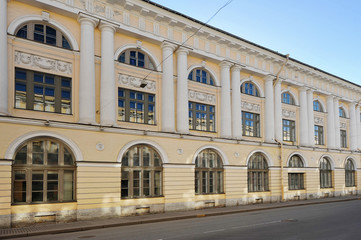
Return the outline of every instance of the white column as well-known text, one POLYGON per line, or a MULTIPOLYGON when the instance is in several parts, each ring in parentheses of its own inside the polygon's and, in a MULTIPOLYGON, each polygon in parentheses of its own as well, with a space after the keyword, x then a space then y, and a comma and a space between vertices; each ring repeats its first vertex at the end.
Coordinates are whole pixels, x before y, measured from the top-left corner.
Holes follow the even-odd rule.
MULTIPOLYGON (((315 145, 314 130, 314 120, 313 101, 313 90, 309 89, 307 91, 307 109, 308 115, 307 113, 308 121, 308 127, 307 125, 308 133, 308 144, 309 146, 313 146, 315 145)), ((302 132, 302 129, 301 130, 302 132)))
POLYGON ((161 46, 163 53, 163 63, 162 86, 162 109, 161 113, 162 117, 162 131, 169 132, 175 132, 175 119, 174 86, 173 63, 173 52, 176 46, 168 42, 163 42, 161 46))
POLYGON ((182 47, 177 50, 177 107, 177 131, 184 134, 189 133, 188 112, 188 90, 187 67, 187 58, 188 50, 182 47))
POLYGON ((274 121, 275 128, 275 138, 279 141, 283 141, 282 124, 282 111, 281 92, 281 81, 279 81, 274 87, 274 106, 275 114, 274 112, 275 122, 274 121))
MULTIPOLYGON (((327 111, 328 109, 327 118, 327 134, 328 148, 335 148, 335 134, 340 134, 340 132, 336 133, 335 132, 335 127, 334 118, 335 120, 334 113, 334 103, 333 96, 328 96, 327 99, 327 111)), ((338 114, 338 113, 339 112, 335 113, 338 114)))
POLYGON ((4 115, 8 114, 8 56, 7 58, 8 53, 7 42, 7 0, 0 0, 0 63, 1 61, 0 68, 0 115, 4 114, 4 115))
POLYGON ((230 68, 231 64, 228 62, 224 61, 220 64, 221 68, 221 107, 220 112, 221 116, 220 123, 221 127, 220 132, 220 136, 224 138, 230 138, 232 133, 231 132, 231 111, 230 90, 230 68))
POLYGON ((100 96, 100 119, 101 125, 115 125, 117 118, 117 109, 116 105, 117 101, 117 91, 115 82, 114 63, 114 39, 115 25, 108 23, 102 22, 99 27, 101 31, 101 73, 100 96))
POLYGON ((357 148, 360 149, 361 149, 361 131, 360 120, 361 122, 360 115, 360 106, 358 105, 356 105, 355 116, 356 114, 356 123, 357 139, 357 148))
POLYGON ((356 122, 355 105, 355 103, 353 102, 349 104, 350 120, 350 150, 354 151, 357 150, 357 137, 356 122))
POLYGON ((339 149, 341 147, 340 130, 340 126, 339 109, 339 100, 336 96, 334 99, 334 110, 335 134, 335 148, 339 149))
POLYGON ((81 33, 80 56, 80 66, 79 89, 79 122, 84 123, 88 123, 95 124, 96 122, 95 111, 96 113, 95 80, 95 73, 94 40, 94 29, 98 22, 98 19, 83 14, 79 14, 78 20, 81 25, 81 33))
MULTIPOLYGON (((309 136, 308 138, 309 133, 310 132, 305 130, 308 129, 308 109, 306 88, 301 86, 300 90, 300 120, 299 124, 300 128, 300 145, 303 146, 308 146, 309 140, 309 136)), ((312 137, 314 134, 313 132, 312 137)))
POLYGON ((275 77, 271 75, 268 75, 265 79, 265 122, 264 126, 265 130, 265 141, 268 142, 273 142, 274 136, 275 136, 274 125, 274 96, 273 85, 273 81, 275 77))
POLYGON ((242 119, 241 112, 241 104, 240 83, 240 73, 241 67, 237 65, 236 65, 231 68, 232 77, 232 137, 236 139, 241 139, 242 137, 242 124, 241 117, 242 119))

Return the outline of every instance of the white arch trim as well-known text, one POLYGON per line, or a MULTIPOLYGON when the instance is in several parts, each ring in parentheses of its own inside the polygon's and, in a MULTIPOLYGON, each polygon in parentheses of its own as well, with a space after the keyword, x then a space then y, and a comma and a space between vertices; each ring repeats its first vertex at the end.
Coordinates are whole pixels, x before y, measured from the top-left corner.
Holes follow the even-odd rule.
POLYGON ((249 77, 249 78, 242 79, 240 83, 240 85, 241 87, 243 83, 249 81, 253 83, 255 85, 256 85, 257 88, 260 94, 260 97, 264 97, 264 93, 263 89, 259 84, 259 83, 254 80, 253 77, 249 77))
POLYGON ((344 160, 342 164, 344 164, 340 167, 345 167, 347 160, 351 160, 354 165, 356 171, 358 167, 359 167, 357 163, 357 162, 353 156, 347 156, 344 160))
POLYGON ((331 169, 334 170, 335 168, 334 164, 334 160, 331 155, 327 154, 325 154, 321 156, 318 161, 318 169, 320 166, 320 160, 323 158, 327 158, 329 161, 331 165, 331 169))
POLYGON ((199 64, 193 64, 195 65, 191 65, 188 69, 187 74, 187 78, 191 71, 192 71, 197 68, 202 68, 209 72, 215 82, 216 87, 217 86, 220 86, 220 82, 218 78, 216 76, 215 72, 213 70, 206 66, 199 64))
POLYGON ((308 162, 307 162, 305 157, 302 153, 298 152, 292 152, 289 156, 287 160, 287 165, 286 163, 287 168, 289 166, 289 162, 292 156, 297 155, 299 155, 301 158, 304 164, 304 167, 308 167, 308 162))
POLYGON ((192 163, 195 164, 196 159, 199 153, 204 150, 206 149, 210 149, 214 150, 220 155, 223 162, 223 165, 229 165, 229 163, 228 159, 226 155, 219 147, 211 145, 206 145, 201 147, 195 152, 195 153, 192 160, 192 163))
POLYGON ((65 143, 70 149, 74 155, 77 162, 83 160, 83 156, 80 150, 76 144, 73 141, 66 137, 58 133, 47 131, 34 131, 21 136, 11 142, 5 154, 5 158, 8 159, 13 159, 16 151, 20 146, 29 140, 36 137, 52 137, 56 139, 58 139, 65 143))
MULTIPOLYGON (((349 118, 349 113, 347 108, 342 104, 338 107, 341 108, 344 110, 346 117, 347 118, 349 118)), ((337 114, 339 114, 338 112, 337 114)))
MULTIPOLYGON (((8 33, 12 35, 15 35, 15 31, 16 31, 18 27, 27 22, 36 21, 44 21, 43 17, 40 15, 27 15, 25 16, 19 17, 15 19, 15 20, 11 22, 8 28, 8 33)), ((61 24, 54 20, 50 18, 48 20, 49 24, 53 25, 54 26, 64 34, 69 41, 71 45, 73 50, 78 51, 79 51, 79 47, 75 38, 71 32, 65 27, 61 24)))
POLYGON ((260 149, 255 149, 257 150, 253 150, 248 156, 246 161, 246 165, 247 167, 251 156, 256 153, 262 153, 266 158, 268 165, 268 167, 270 167, 274 166, 273 160, 272 159, 268 152, 265 151, 260 149))
POLYGON ((130 148, 135 145, 142 144, 150 145, 152 147, 159 153, 162 161, 162 163, 168 163, 168 157, 166 153, 160 145, 159 145, 155 142, 149 140, 143 139, 141 140, 135 140, 130 142, 123 146, 118 155, 117 160, 118 163, 121 163, 123 154, 130 148))
POLYGON ((315 98, 314 97, 313 102, 316 101, 318 101, 319 102, 321 106, 323 111, 321 112, 327 112, 326 104, 320 99, 319 98, 315 98))
POLYGON ((157 71, 161 71, 161 68, 160 63, 154 54, 146 48, 143 46, 139 47, 139 45, 135 44, 127 44, 123 46, 118 48, 115 52, 114 56, 114 60, 118 60, 120 54, 127 49, 139 49, 146 53, 153 61, 155 65, 157 71))
POLYGON ((284 89, 281 91, 281 95, 286 92, 288 92, 293 98, 295 102, 295 105, 299 105, 299 103, 298 98, 297 98, 295 93, 292 91, 288 89, 284 89))

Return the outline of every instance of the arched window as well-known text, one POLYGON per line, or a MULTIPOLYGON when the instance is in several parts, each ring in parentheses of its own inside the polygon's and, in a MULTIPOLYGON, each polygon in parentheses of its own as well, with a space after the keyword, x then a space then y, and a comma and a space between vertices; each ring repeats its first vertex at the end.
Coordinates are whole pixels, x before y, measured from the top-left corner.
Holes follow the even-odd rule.
POLYGON ((249 160, 248 167, 248 191, 251 192, 260 192, 267 191, 269 190, 269 186, 268 173, 269 173, 267 161, 262 153, 254 153, 249 160))
POLYGON ((21 27, 17 30, 15 35, 18 37, 36 41, 37 42, 43 43, 67 49, 72 49, 72 47, 67 39, 62 32, 53 27, 48 24, 40 22, 29 22, 21 27))
POLYGON ((345 179, 346 187, 354 187, 355 185, 355 168, 353 163, 349 158, 346 162, 345 169, 345 179))
POLYGON ((64 202, 75 200, 75 164, 73 155, 66 145, 54 139, 44 138, 36 138, 20 146, 16 152, 12 169, 13 181, 12 203, 17 204, 43 203, 64 202))
MULTIPOLYGON (((289 186, 289 190, 297 190, 304 189, 304 173, 300 173, 300 172, 293 173, 289 172, 288 175, 289 186)), ((290 168, 303 168, 304 166, 303 162, 300 156, 298 155, 294 155, 290 158, 288 166, 290 168)))
POLYGON ((212 85, 214 85, 214 81, 210 73, 204 69, 198 68, 197 69, 193 69, 189 74, 188 76, 188 80, 190 80, 198 82, 205 84, 212 85))
POLYGON ((322 107, 322 106, 318 100, 314 100, 316 101, 313 101, 313 109, 314 111, 323 112, 324 111, 322 107))
POLYGON ((295 101, 293 97, 290 93, 286 92, 282 93, 282 103, 290 104, 291 105, 295 105, 295 101))
POLYGON ((247 94, 248 95, 252 95, 257 97, 261 96, 259 94, 259 90, 257 88, 253 83, 249 81, 250 82, 244 82, 241 86, 241 93, 247 94))
POLYGON ((127 49, 120 54, 118 60, 119 62, 128 64, 142 68, 150 69, 151 70, 155 70, 155 65, 151 58, 144 52, 140 50, 136 49, 127 49))
POLYGON ((346 114, 345 110, 341 107, 339 109, 339 117, 346 118, 346 114))
POLYGON ((154 149, 147 145, 135 145, 127 150, 124 154, 122 158, 121 179, 121 198, 132 198, 155 197, 162 195, 162 161, 158 153, 154 149))
POLYGON ((223 166, 222 161, 219 155, 214 150, 210 149, 206 149, 199 153, 196 158, 195 165, 195 194, 214 194, 223 193, 223 166))
POLYGON ((332 186, 332 172, 331 165, 328 159, 324 157, 320 160, 320 187, 323 188, 331 188, 332 186))

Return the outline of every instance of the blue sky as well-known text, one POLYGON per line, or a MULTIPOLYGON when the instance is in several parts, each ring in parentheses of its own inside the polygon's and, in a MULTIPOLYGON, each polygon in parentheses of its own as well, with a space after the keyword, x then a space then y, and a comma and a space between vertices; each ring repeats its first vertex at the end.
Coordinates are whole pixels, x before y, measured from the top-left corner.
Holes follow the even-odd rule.
MULTIPOLYGON (((361 0, 234 0, 208 23, 211 25, 231 33, 262 46, 283 54, 289 53, 290 57, 357 84, 361 85, 361 0)), ((201 21, 205 22, 224 4, 229 0, 152 0, 155 2, 201 21)))

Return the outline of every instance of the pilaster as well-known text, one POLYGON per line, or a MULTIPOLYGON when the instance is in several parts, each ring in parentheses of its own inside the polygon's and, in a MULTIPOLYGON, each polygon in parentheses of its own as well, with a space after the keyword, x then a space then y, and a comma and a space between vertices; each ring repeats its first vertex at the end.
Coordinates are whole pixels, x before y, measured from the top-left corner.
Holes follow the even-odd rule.
POLYGON ((187 66, 188 66, 187 62, 188 48, 181 47, 176 51, 177 57, 177 112, 177 132, 185 134, 189 133, 188 112, 188 89, 187 66))
POLYGON ((161 46, 162 49, 163 61, 162 88, 162 131, 169 132, 175 132, 175 108, 174 110, 175 104, 174 94, 173 63, 173 52, 176 46, 168 41, 164 41, 161 46))
POLYGON ((117 107, 116 109, 117 95, 116 97, 117 92, 115 80, 114 65, 114 33, 117 26, 113 24, 106 22, 102 21, 99 26, 99 28, 101 31, 101 73, 100 96, 100 121, 101 125, 115 125, 117 118, 117 107))
POLYGON ((241 139, 242 137, 242 125, 241 104, 240 83, 240 72, 242 67, 238 65, 234 65, 231 69, 232 85, 232 137, 236 139, 241 139))
POLYGON ((273 142, 275 136, 274 125, 274 96, 273 85, 273 81, 276 77, 272 75, 268 75, 265 79, 265 128, 265 141, 268 142, 273 142))
POLYGON ((282 126, 282 111, 281 92, 281 80, 279 80, 274 87, 274 107, 275 113, 274 112, 275 121, 274 123, 275 127, 275 137, 279 142, 283 141, 282 126))
MULTIPOLYGON (((300 90, 300 120, 299 124, 300 128, 300 145, 303 146, 308 146, 309 139, 308 134, 309 136, 309 130, 305 131, 305 129, 308 129, 308 113, 307 94, 306 89, 305 87, 301 87, 300 90)), ((313 133, 312 136, 314 135, 313 133)))
POLYGON ((334 97, 330 95, 330 96, 327 97, 327 111, 328 109, 327 118, 327 136, 328 148, 335 148, 335 134, 341 134, 338 132, 339 133, 335 133, 335 122, 334 124, 335 119, 334 114, 339 114, 334 112, 334 97))
POLYGON ((0 68, 0 115, 7 115, 8 113, 8 59, 7 54, 8 56, 7 31, 7 0, 0 0, 0 63, 1 61, 0 68))
POLYGON ((341 146, 340 131, 340 125, 339 108, 339 100, 336 96, 334 99, 334 113, 335 121, 335 148, 339 149, 341 146))
POLYGON ((356 122, 355 105, 354 101, 349 104, 350 120, 350 150, 352 151, 356 151, 357 149, 357 137, 356 122))
POLYGON ((308 127, 307 125, 308 133, 308 146, 313 146, 315 145, 314 130, 314 120, 313 101, 313 91, 312 89, 308 89, 307 92, 307 101, 308 115, 307 113, 308 121, 308 127))
POLYGON ((230 90, 230 71, 231 63, 227 61, 223 61, 220 65, 221 69, 221 104, 220 113, 221 117, 220 122, 221 127, 220 132, 221 137, 226 138, 230 138, 232 134, 231 131, 231 111, 230 90))
POLYGON ((80 66, 79 89, 79 122, 84 123, 96 124, 96 110, 95 77, 95 67, 94 44, 94 28, 98 25, 99 20, 95 18, 82 13, 79 13, 78 20, 81 25, 81 33, 80 56, 80 66))

